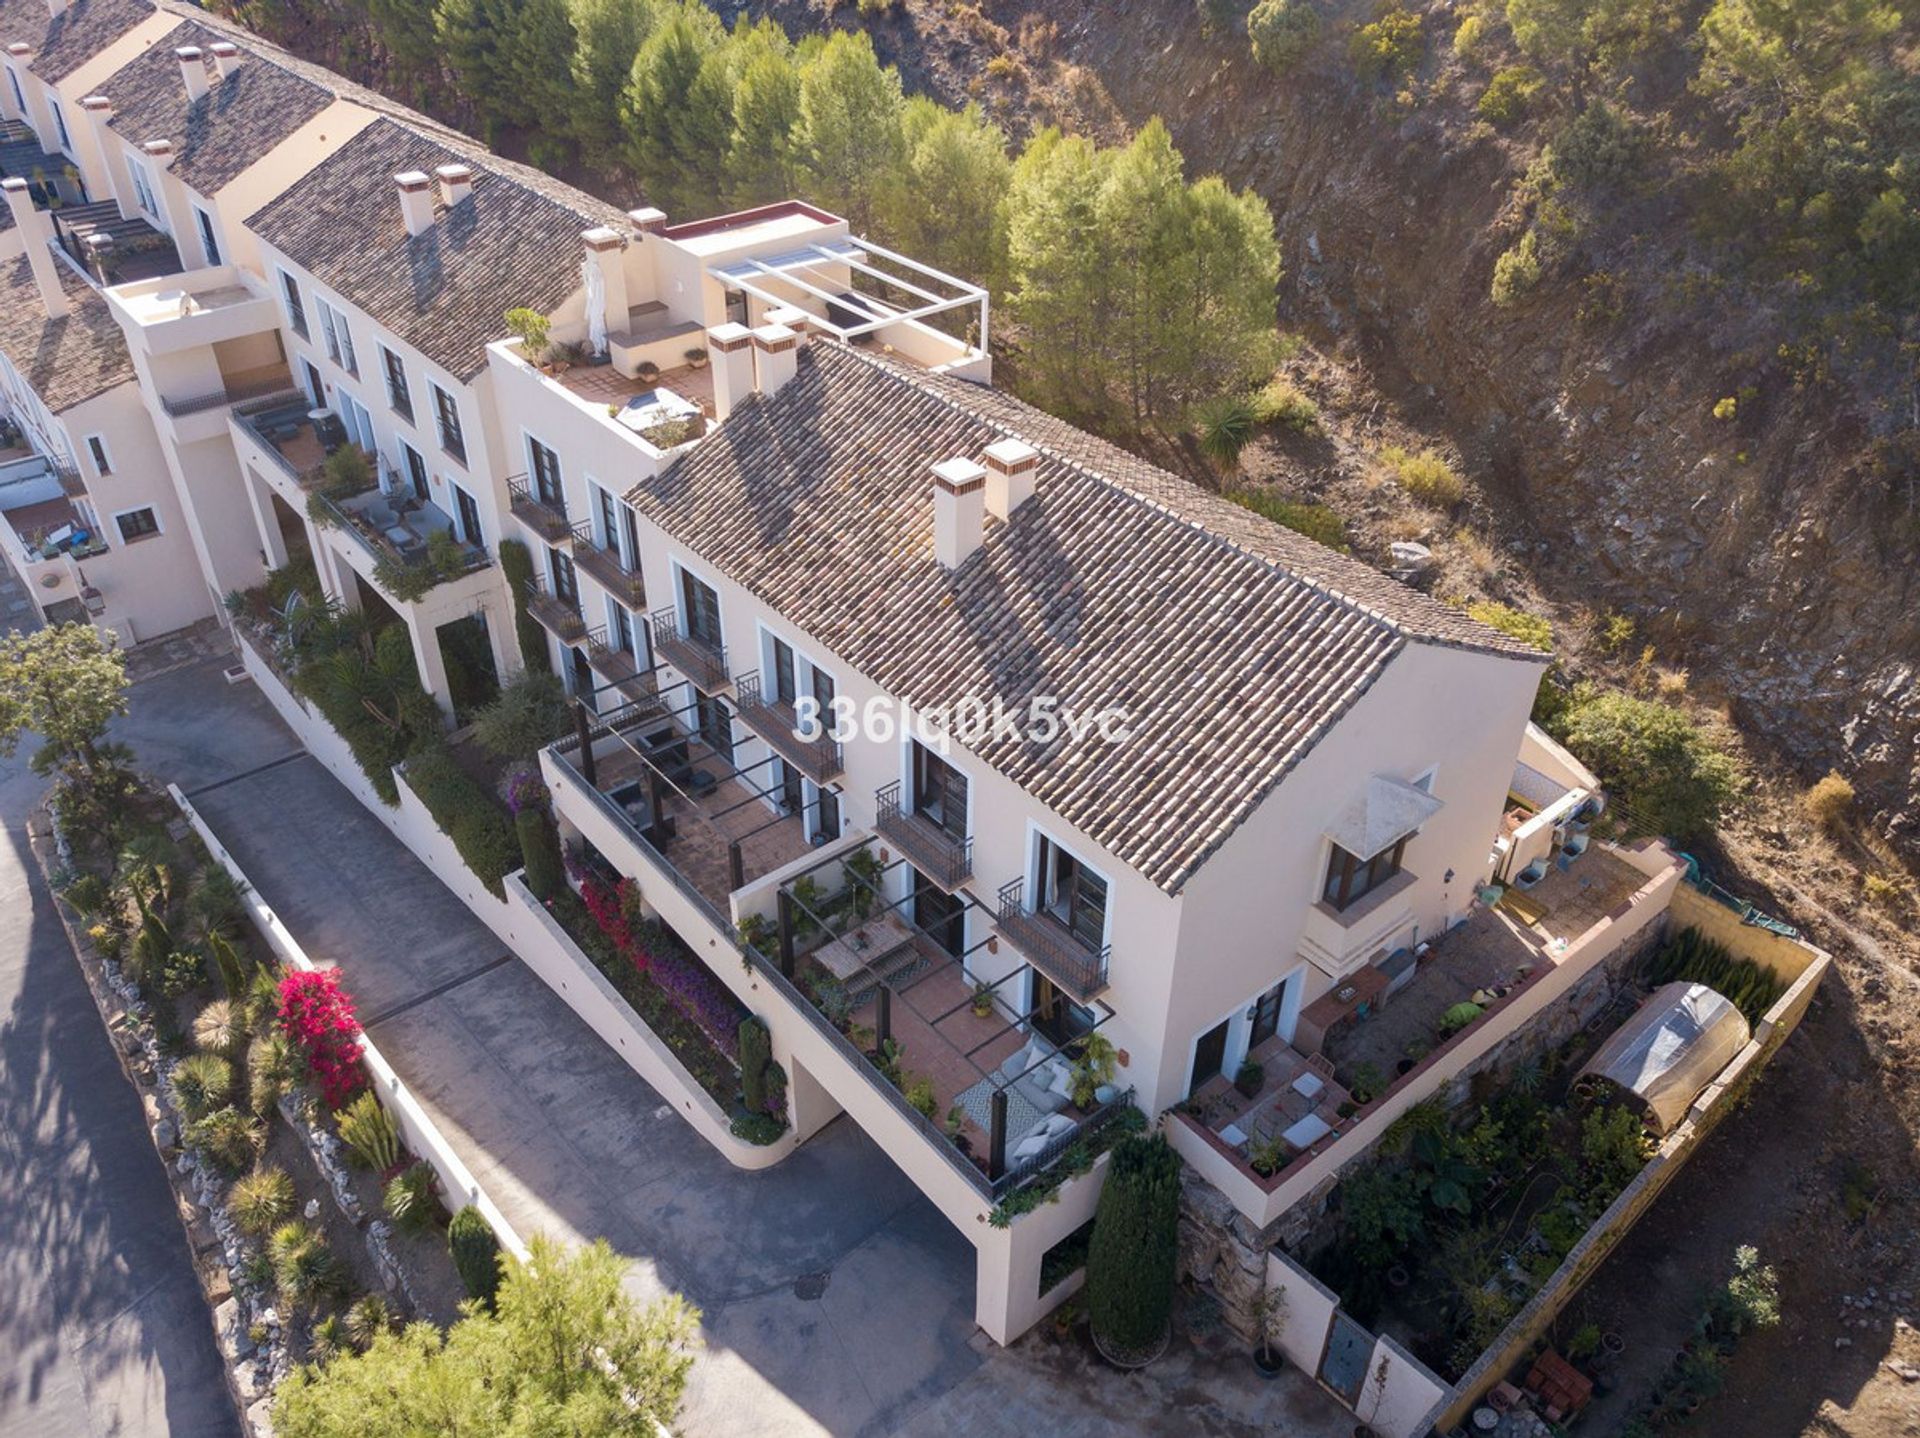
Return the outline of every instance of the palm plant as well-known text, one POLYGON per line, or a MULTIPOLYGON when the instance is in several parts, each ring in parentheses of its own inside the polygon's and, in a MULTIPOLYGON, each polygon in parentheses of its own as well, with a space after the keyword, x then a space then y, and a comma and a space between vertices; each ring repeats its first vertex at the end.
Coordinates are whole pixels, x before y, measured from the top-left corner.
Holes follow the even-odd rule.
POLYGON ((346 1280, 340 1263, 327 1247, 323 1237, 303 1222, 291 1220, 274 1230, 267 1244, 267 1251, 272 1262, 275 1284, 282 1299, 294 1306, 306 1306, 322 1295, 340 1290, 346 1280))
POLYGON ((386 1301, 377 1294, 366 1294, 352 1304, 345 1314, 345 1328, 347 1336, 357 1349, 365 1351, 377 1337, 392 1330, 395 1316, 386 1301))
POLYGON ((1257 424, 1254 408, 1244 396, 1220 395, 1195 406, 1192 417, 1196 439, 1203 454, 1223 470, 1231 472, 1237 467, 1241 452, 1253 437, 1257 424))

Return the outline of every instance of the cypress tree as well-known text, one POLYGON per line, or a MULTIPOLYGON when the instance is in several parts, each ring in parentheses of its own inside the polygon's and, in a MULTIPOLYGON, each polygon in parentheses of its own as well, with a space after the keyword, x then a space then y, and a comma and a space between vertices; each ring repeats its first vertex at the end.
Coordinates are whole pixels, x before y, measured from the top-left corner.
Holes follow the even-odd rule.
POLYGON ((520 809, 514 821, 521 850, 526 885, 535 898, 544 904, 555 898, 565 884, 563 862, 557 833, 545 809, 537 804, 520 809))
POLYGON ((448 1243, 453 1262, 470 1296, 481 1300, 488 1310, 492 1309, 501 1278, 498 1239, 480 1211, 472 1205, 466 1205, 455 1214, 448 1224, 448 1243))
POLYGON ((769 1031, 758 1017, 751 1015, 741 1021, 738 1028, 738 1049, 744 1104, 750 1113, 764 1113, 766 1108, 766 1070, 771 1058, 769 1031))
POLYGON ((1179 1160, 1162 1136, 1124 1138, 1114 1147, 1097 1209, 1087 1264, 1088 1311, 1093 1331, 1105 1350, 1119 1356, 1146 1355, 1158 1344, 1170 1321, 1175 1272, 1179 1199, 1179 1160))

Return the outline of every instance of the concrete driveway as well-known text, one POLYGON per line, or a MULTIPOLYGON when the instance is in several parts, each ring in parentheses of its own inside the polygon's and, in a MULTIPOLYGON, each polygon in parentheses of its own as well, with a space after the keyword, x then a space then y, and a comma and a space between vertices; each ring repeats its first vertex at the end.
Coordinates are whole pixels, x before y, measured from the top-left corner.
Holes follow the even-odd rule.
POLYGON ((681 1291, 702 1309, 706 1352, 695 1370, 681 1431, 698 1435, 1006 1435, 1011 1438, 1186 1434, 1345 1438, 1354 1424, 1306 1381, 1259 1382, 1235 1342, 1182 1343, 1147 1375, 1123 1376, 1089 1360, 1084 1344, 1036 1335, 1008 1350, 995 1349, 972 1325, 973 1250, 855 1125, 841 1119, 772 1170, 745 1174, 727 1164, 565 1006, 313 758, 289 755, 293 742, 249 687, 224 690, 213 667, 199 684, 188 674, 142 686, 131 728, 156 775, 172 761, 198 809, 310 955, 342 966, 370 1031, 519 1231, 579 1239, 603 1236, 633 1261, 636 1292, 681 1291))

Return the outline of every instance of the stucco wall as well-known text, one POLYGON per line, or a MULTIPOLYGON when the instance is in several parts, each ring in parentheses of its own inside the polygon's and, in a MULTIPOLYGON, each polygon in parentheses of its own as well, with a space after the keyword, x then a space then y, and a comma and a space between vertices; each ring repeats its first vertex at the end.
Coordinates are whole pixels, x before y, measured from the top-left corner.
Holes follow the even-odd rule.
POLYGON ((1696 928, 1706 937, 1725 945, 1738 956, 1748 958, 1790 983, 1798 979, 1822 952, 1805 943, 1744 922, 1736 912, 1690 885, 1683 885, 1676 891, 1671 907, 1675 926, 1696 928))

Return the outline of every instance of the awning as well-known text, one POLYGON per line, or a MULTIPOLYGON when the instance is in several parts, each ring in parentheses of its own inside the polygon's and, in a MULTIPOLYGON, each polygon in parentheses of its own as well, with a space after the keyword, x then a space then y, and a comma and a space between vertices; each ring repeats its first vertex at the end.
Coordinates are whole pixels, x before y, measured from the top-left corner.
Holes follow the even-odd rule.
POLYGON ((1705 985, 1676 982, 1662 986, 1603 1043, 1576 1077, 1576 1088, 1599 1081, 1625 1092, 1657 1133, 1668 1133, 1684 1116, 1697 1096, 1748 1042, 1751 1028, 1735 1004, 1705 985))
POLYGON ((1325 836, 1358 859, 1371 859, 1417 829, 1445 806, 1429 793, 1398 779, 1376 776, 1369 779, 1363 792, 1325 831, 1325 836))

